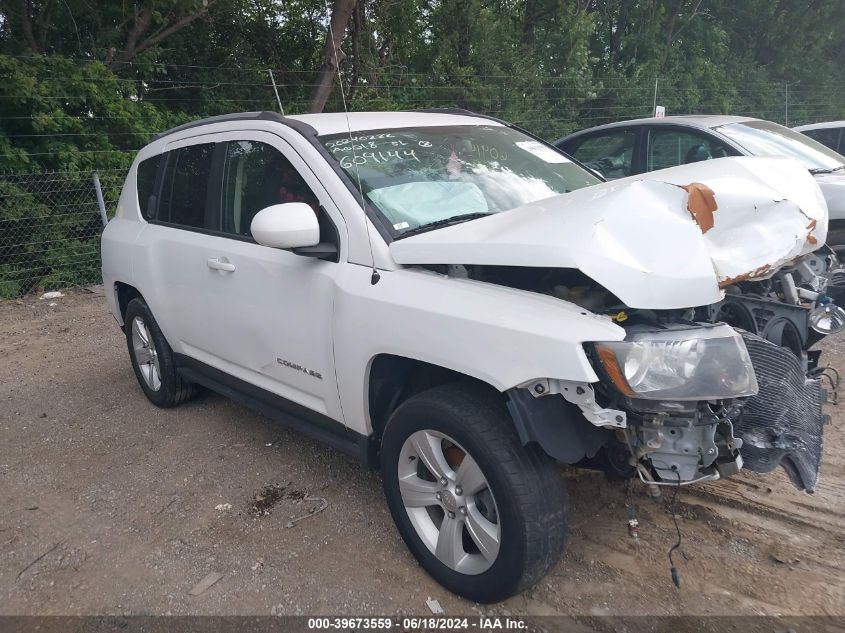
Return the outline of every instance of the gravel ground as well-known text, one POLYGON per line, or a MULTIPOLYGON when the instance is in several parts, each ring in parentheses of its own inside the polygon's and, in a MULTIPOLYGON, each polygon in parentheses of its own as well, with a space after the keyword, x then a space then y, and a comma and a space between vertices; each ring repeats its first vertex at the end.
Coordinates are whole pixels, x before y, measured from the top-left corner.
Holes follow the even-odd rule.
MULTIPOLYGON (((379 476, 333 450, 277 426, 261 416, 208 392, 180 409, 160 410, 146 401, 132 374, 123 337, 98 294, 76 289, 53 301, 30 298, 0 303, 0 609, 0 614, 429 614, 425 599, 437 599, 447 614, 579 615, 845 615, 845 489, 843 407, 830 406, 821 481, 815 496, 797 492, 780 469, 768 477, 745 472, 728 481, 684 490, 676 507, 684 542, 675 560, 682 574, 682 588, 671 585, 667 553, 676 538, 667 502, 653 503, 640 486, 633 487, 642 536, 638 547, 628 535, 625 485, 606 482, 601 474, 571 470, 561 472, 570 491, 571 543, 560 564, 532 590, 498 605, 478 606, 449 594, 425 574, 402 545, 383 500, 379 476), (221 577, 203 592, 196 586, 211 573, 221 577)), ((827 362, 845 368, 845 337, 829 337, 824 343, 827 362)))

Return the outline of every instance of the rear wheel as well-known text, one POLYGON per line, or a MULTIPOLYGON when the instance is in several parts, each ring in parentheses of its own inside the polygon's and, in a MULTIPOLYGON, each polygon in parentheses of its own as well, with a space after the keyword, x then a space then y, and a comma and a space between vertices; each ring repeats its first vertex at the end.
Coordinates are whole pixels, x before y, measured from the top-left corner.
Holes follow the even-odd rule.
POLYGON ((408 399, 395 411, 385 430, 382 447, 382 470, 385 492, 393 518, 408 547, 428 573, 452 592, 478 602, 497 602, 523 590, 544 576, 560 557, 566 538, 565 493, 556 464, 534 445, 523 447, 499 395, 473 385, 454 384, 437 387, 408 399))
POLYGON ((147 305, 141 298, 134 298, 128 305, 124 315, 125 331, 129 354, 137 380, 148 399, 157 406, 166 408, 175 406, 192 398, 198 392, 198 386, 183 380, 176 370, 171 349, 147 305))

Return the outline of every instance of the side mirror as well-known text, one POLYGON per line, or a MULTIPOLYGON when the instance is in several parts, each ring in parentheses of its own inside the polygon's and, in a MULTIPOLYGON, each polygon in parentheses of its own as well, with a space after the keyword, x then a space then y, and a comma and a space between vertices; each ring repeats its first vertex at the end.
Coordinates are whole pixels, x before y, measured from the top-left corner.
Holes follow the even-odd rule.
POLYGON ((318 220, 313 210, 309 205, 299 202, 293 202, 269 206, 258 212, 252 220, 250 228, 251 233, 256 242, 262 245, 274 248, 291 249, 314 246, 319 243, 320 231, 318 220))

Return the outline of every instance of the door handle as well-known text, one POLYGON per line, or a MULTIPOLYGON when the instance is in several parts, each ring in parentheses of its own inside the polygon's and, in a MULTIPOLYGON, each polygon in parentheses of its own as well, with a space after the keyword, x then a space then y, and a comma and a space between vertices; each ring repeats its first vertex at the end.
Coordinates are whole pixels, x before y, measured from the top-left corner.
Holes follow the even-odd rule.
POLYGON ((207 266, 212 269, 227 272, 234 272, 236 268, 234 264, 225 260, 225 258, 220 259, 218 258, 208 258, 207 261, 207 266))

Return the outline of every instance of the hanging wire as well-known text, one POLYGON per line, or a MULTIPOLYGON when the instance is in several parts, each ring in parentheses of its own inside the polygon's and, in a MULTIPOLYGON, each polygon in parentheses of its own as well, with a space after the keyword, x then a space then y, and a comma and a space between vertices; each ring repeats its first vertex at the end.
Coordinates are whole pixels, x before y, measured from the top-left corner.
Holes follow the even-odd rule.
POLYGON ((677 541, 669 550, 668 555, 672 580, 676 587, 680 589, 680 574, 675 565, 673 559, 673 553, 681 546, 682 538, 677 518, 677 501, 681 485, 681 479, 677 467, 673 465, 671 470, 677 475, 677 484, 674 489, 670 505, 670 512, 673 520, 677 535, 677 541))
POLYGON ((340 65, 332 31, 331 30, 331 13, 329 9, 327 0, 324 0, 324 4, 329 20, 329 27, 328 38, 331 43, 335 61, 335 65, 345 118, 347 126, 348 136, 353 157, 353 162, 355 169, 355 174, 360 195, 362 212, 364 213, 365 225, 372 267, 371 284, 374 285, 379 281, 380 275, 376 269, 369 227, 368 219, 366 215, 366 203, 359 172, 357 157, 355 152, 355 148, 343 85, 342 75, 340 71, 340 65))

